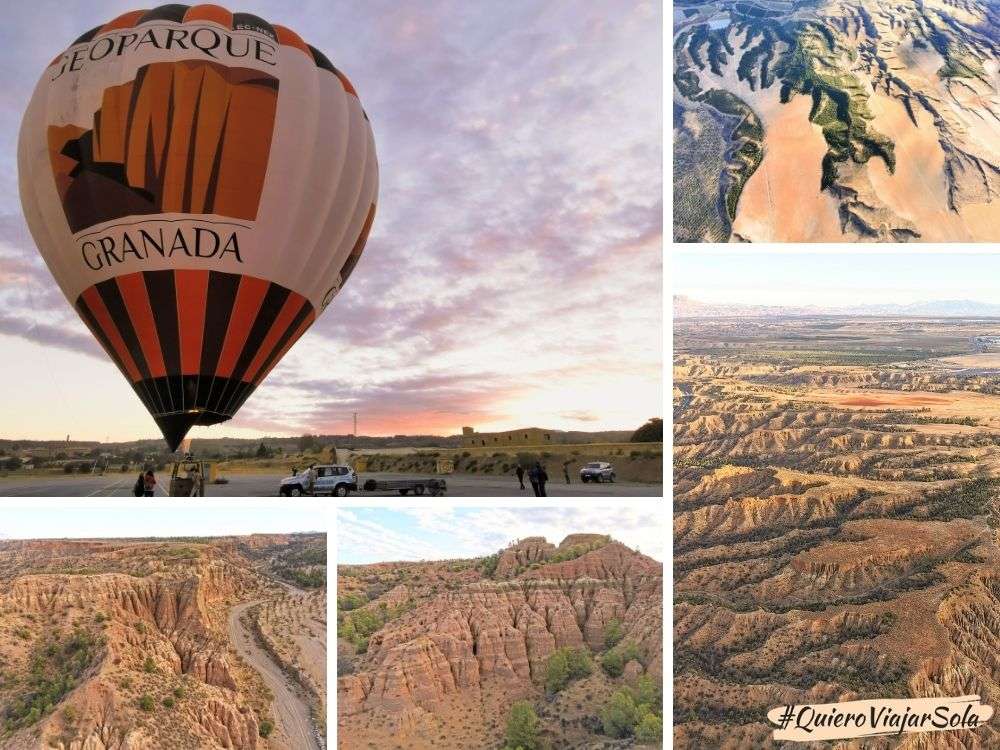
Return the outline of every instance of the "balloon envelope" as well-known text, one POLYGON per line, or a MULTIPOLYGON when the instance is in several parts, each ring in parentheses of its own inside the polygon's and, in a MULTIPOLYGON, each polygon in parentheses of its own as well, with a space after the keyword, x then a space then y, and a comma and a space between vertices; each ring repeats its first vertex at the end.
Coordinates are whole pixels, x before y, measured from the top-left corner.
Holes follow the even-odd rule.
POLYGON ((84 34, 53 60, 40 79, 22 122, 18 153, 20 195, 30 230, 57 283, 155 419, 173 451, 193 424, 210 425, 229 419, 341 289, 361 256, 374 217, 378 186, 378 169, 371 126, 350 82, 327 58, 290 30, 257 17, 211 5, 174 5, 126 13, 84 34))

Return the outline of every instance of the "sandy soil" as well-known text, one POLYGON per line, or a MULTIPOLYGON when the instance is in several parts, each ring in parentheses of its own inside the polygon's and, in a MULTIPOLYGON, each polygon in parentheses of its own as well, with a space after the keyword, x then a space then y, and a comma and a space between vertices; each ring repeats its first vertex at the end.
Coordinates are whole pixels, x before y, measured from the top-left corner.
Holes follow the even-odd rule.
POLYGON ((867 406, 871 407, 884 406, 927 406, 935 404, 945 404, 952 403, 952 400, 935 397, 906 394, 894 394, 886 398, 862 396, 852 397, 840 401, 841 406, 867 406))
POLYGON ((982 368, 986 369, 993 368, 1000 368, 1000 353, 992 353, 986 352, 982 353, 954 356, 932 361, 948 368, 982 368))
POLYGON ((918 226, 924 241, 981 241, 995 238, 1000 232, 1000 207, 995 205, 965 206, 960 214, 948 209, 948 185, 944 169, 945 155, 940 145, 931 115, 922 109, 913 109, 920 127, 914 126, 900 101, 880 93, 869 98, 869 106, 875 117, 873 126, 878 132, 891 133, 895 143, 896 171, 891 175, 881 158, 868 161, 868 176, 877 195, 893 212, 918 226))
POLYGON ((969 416, 979 419, 981 424, 1000 425, 1000 398, 987 394, 964 391, 941 393, 914 391, 907 392, 891 391, 815 389, 804 393, 801 399, 839 406, 850 406, 861 409, 872 408, 928 408, 930 414, 941 417, 960 417, 969 416))
POLYGON ((931 551, 951 550, 969 543, 983 533, 982 525, 962 520, 947 523, 943 522, 913 521, 882 519, 845 522, 842 531, 850 540, 824 542, 797 555, 792 564, 817 563, 834 563, 844 569, 871 563, 876 556, 881 558, 904 557, 931 551), (877 547, 871 543, 871 539, 877 540, 877 547))
POLYGON ((781 241, 798 242, 839 241, 844 239, 840 226, 836 201, 830 194, 820 191, 821 163, 827 147, 820 128, 807 120, 812 100, 804 96, 794 96, 788 104, 780 105, 778 86, 773 86, 763 92, 751 93, 754 98, 750 103, 762 117, 765 131, 763 160, 745 186, 738 205, 733 231, 743 237, 756 242, 781 241))
MULTIPOLYGON (((808 120, 811 98, 795 95, 787 105, 780 102, 780 87, 774 84, 765 89, 751 90, 748 82, 737 77, 738 56, 733 56, 720 79, 708 70, 699 72, 702 89, 722 88, 738 96, 751 107, 762 121, 764 129, 764 159, 743 188, 732 231, 754 242, 779 241, 803 242, 820 241, 842 241, 837 201, 829 194, 820 192, 821 163, 827 147, 820 128, 808 120)), ((742 42, 742 35, 732 35, 734 46, 742 42)))
POLYGON ((259 647, 251 634, 240 621, 240 617, 251 607, 262 602, 258 600, 241 604, 231 609, 228 620, 229 639, 241 657, 260 674, 274 695, 273 709, 276 727, 269 741, 275 747, 290 750, 320 750, 320 745, 316 739, 310 718, 310 711, 307 702, 291 689, 288 679, 279 667, 264 650, 259 647))

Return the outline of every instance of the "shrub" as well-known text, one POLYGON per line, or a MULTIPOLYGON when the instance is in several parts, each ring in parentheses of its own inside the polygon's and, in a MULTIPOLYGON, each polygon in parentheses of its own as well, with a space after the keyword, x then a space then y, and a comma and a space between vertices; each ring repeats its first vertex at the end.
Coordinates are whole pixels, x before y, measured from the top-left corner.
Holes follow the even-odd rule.
POLYGON ((263 719, 259 724, 259 736, 266 739, 272 732, 274 728, 273 722, 267 719, 263 719))
POLYGON ((181 686, 178 686, 172 691, 175 698, 179 699, 183 699, 185 697, 186 693, 185 689, 181 686))
POLYGON ((147 656, 144 661, 142 667, 143 672, 148 673, 152 673, 156 671, 156 666, 154 661, 151 656, 147 656))
POLYGON ((167 708, 173 708, 175 704, 174 698, 168 696, 162 700, 162 704, 167 708))
POLYGON ((492 578, 494 576, 499 560, 499 553, 497 553, 484 558, 479 564, 479 568, 483 575, 488 578, 492 578))
POLYGON ((640 656, 638 648, 636 644, 631 642, 627 642, 619 646, 617 650, 622 657, 623 663, 626 664, 630 661, 634 660, 638 661, 640 656))
POLYGON ((367 599, 360 594, 346 594, 337 598, 337 604, 339 610, 350 611, 356 609, 367 603, 367 599))
POLYGON ((548 659, 546 667, 546 690, 550 693, 560 692, 571 681, 591 674, 592 668, 589 657, 584 650, 564 647, 553 652, 548 659))
POLYGON ((617 645, 622 639, 624 635, 622 628, 621 623, 618 619, 613 619, 608 622, 604 632, 604 644, 606 649, 610 649, 617 645))
POLYGON ((25 686, 7 701, 0 714, 3 722, 0 734, 5 730, 12 731, 32 725, 50 712, 78 683, 83 674, 93 663, 103 642, 100 638, 78 629, 67 636, 49 636, 34 647, 29 659, 30 677, 25 686))
POLYGON ((652 418, 634 432, 630 439, 630 442, 661 442, 663 439, 663 423, 661 418, 652 418))
POLYGON ((624 662, 622 655, 619 651, 612 650, 605 653, 601 660, 601 666, 608 675, 612 677, 620 677, 624 668, 624 662))
POLYGON ((620 690, 615 692, 600 714, 604 732, 608 736, 616 738, 622 738, 630 736, 634 733, 634 729, 639 719, 639 711, 632 697, 627 691, 620 690))
POLYGON ((663 725, 661 718, 651 713, 645 713, 635 729, 635 736, 637 741, 641 743, 658 743, 662 742, 663 725))
POLYGON ((143 694, 138 701, 138 705, 141 710, 148 712, 152 711, 154 708, 154 702, 152 697, 147 694, 143 694))
POLYGON ((539 720, 531 704, 526 701, 518 701, 513 704, 507 724, 506 737, 508 747, 524 750, 539 750, 538 732, 539 728, 539 720))

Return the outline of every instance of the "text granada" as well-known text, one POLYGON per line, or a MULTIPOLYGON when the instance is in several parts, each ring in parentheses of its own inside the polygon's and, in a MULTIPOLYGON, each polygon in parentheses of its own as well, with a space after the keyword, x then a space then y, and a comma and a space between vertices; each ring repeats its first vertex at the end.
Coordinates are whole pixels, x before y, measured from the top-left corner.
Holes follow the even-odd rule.
POLYGON ((232 254, 237 262, 242 263, 237 231, 220 233, 207 227, 188 227, 162 228, 126 230, 119 236, 107 235, 83 241, 80 246, 84 262, 91 269, 95 271, 128 261, 130 257, 140 261, 146 260, 155 254, 164 258, 171 258, 180 253, 188 257, 223 260, 227 254, 232 254))

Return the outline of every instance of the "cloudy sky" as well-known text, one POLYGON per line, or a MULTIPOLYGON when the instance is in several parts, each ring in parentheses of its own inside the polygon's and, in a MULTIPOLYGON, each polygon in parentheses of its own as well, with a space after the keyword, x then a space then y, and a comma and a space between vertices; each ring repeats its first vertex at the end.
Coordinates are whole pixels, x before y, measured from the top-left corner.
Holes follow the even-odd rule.
POLYGON ((4 522, 0 534, 0 539, 166 537, 198 535, 244 535, 256 533, 289 533, 325 530, 327 514, 320 508, 293 507, 271 508, 241 505, 239 514, 227 506, 206 507, 204 502, 197 504, 178 504, 175 499, 170 507, 138 507, 127 501, 100 506, 71 507, 50 505, 43 500, 30 507, 6 504, 4 522))
POLYGON ((514 540, 530 536, 544 536, 550 543, 557 544, 570 533, 591 533, 610 534, 613 538, 658 560, 663 560, 666 531, 663 527, 661 513, 650 503, 648 509, 634 505, 613 507, 593 506, 528 508, 497 508, 493 507, 459 508, 440 506, 390 509, 357 507, 337 510, 336 524, 338 564, 353 564, 405 560, 433 560, 475 557, 491 554, 514 540))
MULTIPOLYGON (((633 429, 662 410, 661 4, 634 0, 468 2, 464 0, 338 2, 302 0, 292 3, 249 0, 238 7, 297 30, 351 78, 371 119, 380 159, 381 187, 378 218, 364 255, 345 290, 229 424, 192 430, 193 437, 351 431, 351 412, 358 411, 361 434, 454 433, 467 424, 486 430, 536 425, 560 429, 633 429)), ((51 58, 82 32, 135 7, 132 1, 38 0, 6 6, 0 37, 5 84, 0 91, 0 248, 0 437, 100 439, 159 437, 151 418, 65 301, 40 260, 19 211, 15 159, 18 124, 35 82, 51 58)))
POLYGON ((838 249, 836 253, 738 253, 677 253, 673 259, 673 293, 702 302, 720 304, 755 304, 797 306, 848 306, 862 304, 909 304, 917 302, 949 300, 970 300, 994 304, 1000 301, 1000 256, 982 253, 912 252, 878 253, 868 249, 850 251, 838 249))

